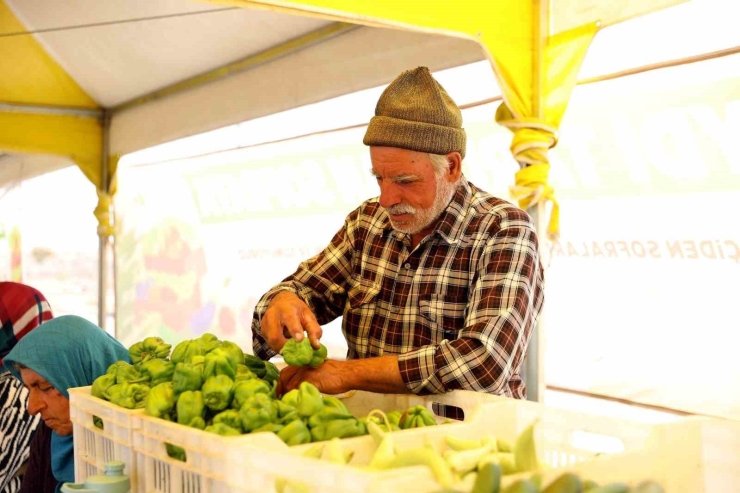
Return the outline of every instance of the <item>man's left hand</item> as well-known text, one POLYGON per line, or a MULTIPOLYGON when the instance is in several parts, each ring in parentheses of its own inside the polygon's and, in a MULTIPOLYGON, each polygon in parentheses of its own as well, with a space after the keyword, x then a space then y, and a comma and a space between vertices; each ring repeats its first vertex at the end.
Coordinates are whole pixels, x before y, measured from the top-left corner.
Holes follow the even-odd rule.
POLYGON ((328 359, 315 369, 308 366, 300 367, 288 366, 282 369, 277 387, 277 394, 281 396, 291 390, 298 388, 303 381, 308 382, 316 386, 322 394, 338 394, 346 392, 352 389, 349 378, 347 362, 328 359))

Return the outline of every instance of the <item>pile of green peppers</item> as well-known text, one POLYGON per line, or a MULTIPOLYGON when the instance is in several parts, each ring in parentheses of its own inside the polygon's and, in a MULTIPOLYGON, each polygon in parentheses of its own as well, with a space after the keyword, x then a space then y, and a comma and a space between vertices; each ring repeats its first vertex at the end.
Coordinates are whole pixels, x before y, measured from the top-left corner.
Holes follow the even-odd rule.
MULTIPOLYGON (((275 365, 244 353, 235 343, 219 340, 211 334, 204 334, 200 337, 177 344, 170 357, 170 346, 159 338, 150 337, 130 347, 130 355, 134 365, 121 361, 110 366, 105 374, 94 380, 91 391, 92 395, 129 409, 143 409, 147 415, 223 436, 235 436, 247 433, 273 432, 289 446, 368 434, 367 423, 372 421, 387 432, 436 424, 434 416, 423 406, 416 406, 403 413, 396 411, 386 414, 387 421, 374 416, 358 418, 352 415, 340 398, 322 395, 316 386, 306 382, 277 399, 276 390, 279 372, 275 365)), ((288 365, 318 367, 327 357, 326 347, 315 350, 305 337, 300 343, 290 339, 283 350, 283 357, 288 365)), ((179 460, 186 460, 186 451, 177 445, 167 444, 168 455, 179 460)))

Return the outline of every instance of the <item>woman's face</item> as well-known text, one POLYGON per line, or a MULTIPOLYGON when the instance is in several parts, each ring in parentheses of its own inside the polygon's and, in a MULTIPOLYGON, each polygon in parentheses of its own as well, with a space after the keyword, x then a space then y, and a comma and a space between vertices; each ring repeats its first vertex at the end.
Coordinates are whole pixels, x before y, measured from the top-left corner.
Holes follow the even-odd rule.
POLYGON ((41 417, 47 426, 61 436, 67 436, 73 434, 73 426, 70 419, 69 400, 55 388, 44 378, 29 368, 24 368, 20 370, 23 383, 29 391, 28 408, 28 413, 31 415, 41 414, 41 417))

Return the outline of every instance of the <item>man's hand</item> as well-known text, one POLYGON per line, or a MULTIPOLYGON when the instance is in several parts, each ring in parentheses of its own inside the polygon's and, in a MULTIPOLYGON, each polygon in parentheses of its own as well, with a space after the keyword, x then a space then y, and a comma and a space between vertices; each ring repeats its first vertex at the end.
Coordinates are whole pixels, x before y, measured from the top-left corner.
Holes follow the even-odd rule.
POLYGON ((322 329, 308 305, 295 294, 288 291, 283 291, 276 295, 271 301, 261 320, 261 332, 270 348, 277 352, 281 350, 289 338, 293 338, 297 341, 303 340, 305 330, 314 349, 318 349, 320 345, 319 341, 322 335, 322 329))
POLYGON ((348 372, 347 361, 327 360, 315 369, 308 366, 300 367, 287 366, 280 372, 280 376, 276 390, 278 395, 282 395, 293 389, 297 389, 301 383, 305 381, 313 384, 324 394, 338 394, 352 390, 350 374, 348 372))
POLYGON ((409 392, 401 376, 396 356, 382 356, 378 357, 342 361, 328 359, 317 368, 288 366, 281 371, 277 387, 277 394, 281 395, 300 386, 303 381, 311 383, 317 387, 322 393, 331 394, 343 393, 352 390, 361 390, 379 393, 405 393, 409 392))

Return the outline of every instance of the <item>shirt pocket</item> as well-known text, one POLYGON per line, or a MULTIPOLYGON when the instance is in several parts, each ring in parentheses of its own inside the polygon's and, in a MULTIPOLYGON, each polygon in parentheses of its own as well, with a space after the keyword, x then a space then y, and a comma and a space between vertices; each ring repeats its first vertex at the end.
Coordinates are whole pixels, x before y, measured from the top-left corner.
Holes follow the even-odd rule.
POLYGON ((433 340, 438 341, 442 339, 452 340, 457 338, 460 330, 464 328, 465 322, 465 316, 467 305, 467 300, 463 301, 447 298, 441 295, 426 295, 419 298, 419 311, 425 325, 429 327, 432 333, 433 340))
POLYGON ((374 308, 380 289, 378 285, 367 281, 362 280, 350 288, 348 292, 348 305, 347 309, 349 313, 359 310, 366 310, 370 308, 374 308))
POLYGON ((375 312, 376 304, 378 300, 378 293, 380 293, 380 286, 371 282, 365 281, 360 281, 349 289, 347 293, 347 306, 345 309, 344 316, 348 322, 356 327, 363 327, 368 326, 375 312))

